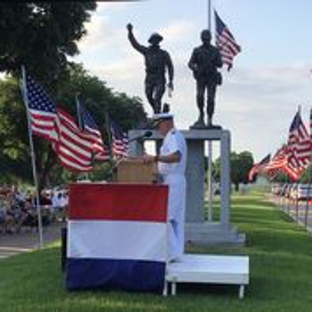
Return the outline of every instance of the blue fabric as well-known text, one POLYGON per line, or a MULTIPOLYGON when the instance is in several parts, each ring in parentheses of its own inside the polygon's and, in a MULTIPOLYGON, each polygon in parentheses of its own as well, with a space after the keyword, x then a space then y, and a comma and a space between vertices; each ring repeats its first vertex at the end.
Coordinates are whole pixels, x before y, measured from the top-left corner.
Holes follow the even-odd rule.
POLYGON ((66 265, 66 286, 68 290, 91 289, 115 289, 131 291, 143 291, 162 292, 164 286, 165 270, 165 262, 159 262, 150 261, 128 260, 96 259, 84 259, 68 258, 66 265))

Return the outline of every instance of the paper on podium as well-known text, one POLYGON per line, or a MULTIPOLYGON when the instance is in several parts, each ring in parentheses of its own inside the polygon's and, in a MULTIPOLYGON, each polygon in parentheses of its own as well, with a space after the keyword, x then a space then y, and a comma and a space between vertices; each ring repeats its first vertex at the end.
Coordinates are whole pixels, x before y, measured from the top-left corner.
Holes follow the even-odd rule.
POLYGON ((117 168, 117 182, 124 183, 154 183, 157 179, 157 167, 156 163, 144 163, 138 159, 123 159, 119 164, 117 168))

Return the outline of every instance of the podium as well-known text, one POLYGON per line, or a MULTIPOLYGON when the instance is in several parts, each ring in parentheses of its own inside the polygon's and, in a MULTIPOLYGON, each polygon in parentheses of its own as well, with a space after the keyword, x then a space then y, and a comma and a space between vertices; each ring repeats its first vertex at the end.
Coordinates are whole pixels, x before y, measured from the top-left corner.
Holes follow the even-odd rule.
POLYGON ((109 289, 135 291, 153 291, 162 293, 165 283, 165 269, 167 258, 167 216, 168 186, 162 185, 107 183, 76 183, 69 186, 69 207, 67 241, 66 286, 67 290, 92 289, 109 289))
POLYGON ((116 182, 123 183, 141 183, 154 184, 157 179, 157 167, 155 163, 144 163, 137 159, 125 159, 119 162, 117 167, 117 171, 116 182))

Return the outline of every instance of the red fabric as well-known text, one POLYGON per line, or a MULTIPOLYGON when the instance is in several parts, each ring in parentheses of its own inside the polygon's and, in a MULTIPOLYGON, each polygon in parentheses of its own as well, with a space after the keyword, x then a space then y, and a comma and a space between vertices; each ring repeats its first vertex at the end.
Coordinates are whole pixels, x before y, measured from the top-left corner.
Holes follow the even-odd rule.
POLYGON ((107 184, 85 183, 70 184, 69 201, 69 219, 74 220, 101 220, 132 221, 143 221, 166 222, 167 218, 168 186, 164 185, 134 184, 107 184))

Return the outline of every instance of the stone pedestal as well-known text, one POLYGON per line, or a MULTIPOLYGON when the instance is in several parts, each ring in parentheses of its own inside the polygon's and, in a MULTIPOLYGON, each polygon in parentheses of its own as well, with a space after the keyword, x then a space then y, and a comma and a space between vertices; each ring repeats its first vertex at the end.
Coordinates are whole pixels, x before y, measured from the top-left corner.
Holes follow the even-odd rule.
MULTIPOLYGON (((245 241, 245 235, 237 233, 237 230, 230 223, 230 188, 231 184, 230 177, 230 131, 219 129, 208 130, 204 129, 196 130, 182 131, 187 143, 188 151, 188 157, 186 174, 187 184, 186 218, 185 233, 186 243, 190 244, 207 246, 216 245, 243 245, 245 241), (220 183, 221 189, 221 201, 220 220, 213 222, 209 222, 205 221, 204 203, 206 190, 205 189, 205 141, 220 141, 221 169, 221 179, 220 183)), ((133 141, 130 144, 130 154, 134 156, 142 153, 143 149, 143 142, 133 141)), ((143 135, 146 130, 133 130, 129 132, 129 139, 143 135)), ((162 138, 159 133, 153 132, 153 136, 148 140, 154 140, 159 142, 162 138)))

